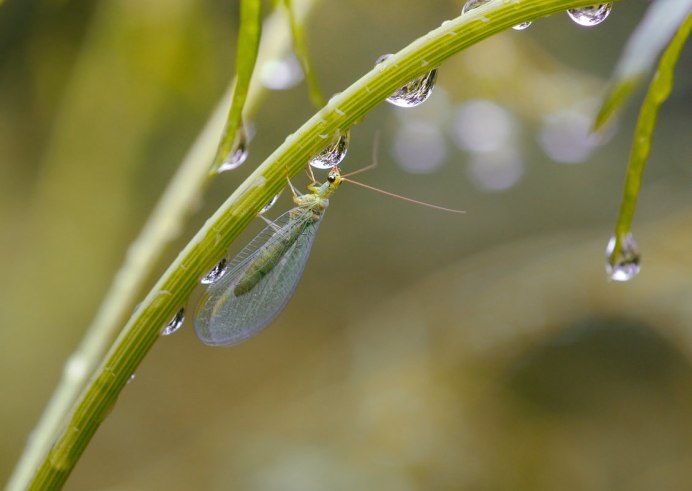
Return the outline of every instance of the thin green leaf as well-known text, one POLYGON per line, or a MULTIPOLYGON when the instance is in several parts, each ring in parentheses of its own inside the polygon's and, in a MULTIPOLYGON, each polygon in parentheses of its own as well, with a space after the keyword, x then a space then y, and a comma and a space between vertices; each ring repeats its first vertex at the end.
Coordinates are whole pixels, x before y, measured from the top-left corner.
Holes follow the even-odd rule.
POLYGON ((644 77, 653 67, 660 53, 670 41, 692 10, 692 0, 658 0, 651 5, 643 19, 630 38, 616 67, 606 96, 594 124, 594 130, 601 129, 610 119, 625 103, 634 90, 641 82, 644 77))
POLYGON ((240 21, 237 45, 236 72, 235 82, 229 111, 222 138, 217 151, 210 174, 214 174, 231 153, 239 131, 242 130, 242 113, 256 62, 261 33, 261 0, 242 0, 240 7, 240 21))
POLYGON ((325 105, 325 100, 317 82, 316 73, 313 66, 305 38, 304 31, 302 23, 298 20, 294 12, 291 0, 284 0, 284 4, 288 14, 292 34, 295 53, 298 58, 305 76, 311 101, 315 107, 319 109, 325 105))
POLYGON ((672 89, 674 76, 674 71, 682 49, 692 29, 692 14, 690 14, 675 35, 662 56, 658 67, 642 105, 635 130, 634 139, 625 182, 623 198, 615 232, 616 242, 610 258, 611 265, 616 264, 622 242, 630 229, 642 180, 642 176, 650 150, 653 133, 656 124, 659 108, 668 97, 672 89))

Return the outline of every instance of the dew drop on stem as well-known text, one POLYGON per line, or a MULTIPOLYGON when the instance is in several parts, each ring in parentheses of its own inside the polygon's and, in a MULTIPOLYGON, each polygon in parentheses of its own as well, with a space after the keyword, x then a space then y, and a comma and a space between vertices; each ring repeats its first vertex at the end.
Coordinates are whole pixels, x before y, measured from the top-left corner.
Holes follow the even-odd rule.
POLYGON ((523 30, 529 27, 532 23, 531 21, 527 21, 519 24, 512 27, 512 29, 519 31, 523 30))
POLYGON ((218 170, 218 173, 234 170, 244 163, 248 157, 247 142, 243 134, 238 143, 222 163, 218 170))
POLYGON ((201 283, 206 285, 211 284, 219 280, 226 272, 227 260, 226 258, 223 258, 202 278, 201 283))
MULTIPOLYGON (((390 103, 397 106, 407 108, 417 106, 426 101, 432 93, 435 83, 437 75, 437 70, 433 69, 422 76, 411 81, 397 90, 385 100, 390 103)), ((386 54, 379 57, 376 61, 376 65, 381 63, 391 56, 391 54, 386 54)))
POLYGON ((271 209, 274 206, 281 194, 281 192, 280 192, 272 198, 264 207, 259 210, 259 214, 261 215, 265 213, 271 209))
POLYGON ((612 8, 612 3, 605 3, 603 4, 598 4, 590 6, 571 9, 567 9, 567 13, 572 20, 577 24, 586 27, 590 27, 595 26, 603 22, 608 16, 612 8))
POLYGON ((309 163, 312 167, 323 170, 332 168, 342 162, 345 157, 348 150, 350 135, 348 131, 344 132, 340 132, 336 138, 332 141, 318 154, 311 159, 309 163))
POLYGON ((185 309, 181 308, 175 315, 171 321, 162 329, 161 334, 163 336, 168 336, 178 331, 182 326, 184 322, 185 314, 185 309))
POLYGON ((638 246, 631 234, 627 234, 622 238, 619 250, 615 252, 616 240, 616 236, 611 237, 606 248, 606 263, 605 267, 608 278, 613 281, 623 282, 628 281, 635 277, 640 272, 640 255, 638 246))
MULTIPOLYGON (((468 0, 464 5, 461 11, 462 15, 478 7, 487 3, 492 0, 468 0)), ((519 24, 513 27, 514 30, 523 30, 529 27, 532 23, 531 21, 527 21, 519 24)))

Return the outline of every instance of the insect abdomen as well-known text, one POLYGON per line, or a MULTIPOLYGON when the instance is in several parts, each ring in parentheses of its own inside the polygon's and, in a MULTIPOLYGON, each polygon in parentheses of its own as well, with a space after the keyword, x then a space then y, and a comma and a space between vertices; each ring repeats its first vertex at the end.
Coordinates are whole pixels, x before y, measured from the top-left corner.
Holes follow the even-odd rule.
POLYGON ((295 243, 306 227, 317 220, 307 220, 299 224, 289 225, 275 233, 283 235, 279 239, 264 248, 255 260, 248 266, 239 279, 234 288, 233 293, 237 297, 249 292, 277 265, 282 258, 285 251, 295 243))

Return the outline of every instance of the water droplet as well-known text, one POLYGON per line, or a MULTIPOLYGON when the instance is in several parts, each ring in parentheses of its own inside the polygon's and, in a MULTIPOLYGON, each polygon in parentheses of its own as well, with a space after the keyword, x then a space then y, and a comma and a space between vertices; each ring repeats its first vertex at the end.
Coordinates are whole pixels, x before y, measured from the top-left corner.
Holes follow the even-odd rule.
MULTIPOLYGON (((492 0, 469 0, 463 5, 461 13, 462 15, 478 7, 487 3, 492 0)), ((523 30, 529 27, 533 22, 529 21, 517 25, 512 28, 515 30, 523 30)), ((488 20, 484 18, 483 21, 487 22, 488 20)))
POLYGON ((185 313, 185 309, 181 308, 175 315, 171 321, 165 326, 161 332, 161 336, 167 336, 172 334, 178 331, 182 327, 184 320, 185 313))
POLYGON ((345 158, 349 144, 349 132, 341 132, 337 138, 336 138, 317 155, 310 160, 310 165, 318 169, 329 169, 338 164, 345 158))
POLYGON ((612 3, 606 3, 604 4, 600 4, 572 9, 568 9, 567 13, 572 20, 579 25, 587 27, 595 26, 603 22, 608 16, 612 8, 612 3))
POLYGON ((211 284, 215 282, 221 278, 226 272, 227 261, 226 258, 222 258, 207 274, 202 278, 201 283, 206 285, 211 284))
POLYGON ((638 246, 631 234, 627 234, 622 238, 619 251, 615 252, 615 248, 616 240, 615 236, 611 237, 606 248, 606 274, 610 280, 622 282, 631 280, 640 272, 640 255, 638 246))
POLYGON ((531 21, 527 21, 529 22, 524 22, 514 26, 513 27, 512 29, 519 31, 523 30, 529 27, 532 23, 531 21))
POLYGON ((131 374, 126 383, 126 384, 130 384, 135 379, 136 375, 134 372, 133 374, 131 374))
POLYGON ((489 2, 491 0, 469 0, 463 5, 461 13, 462 15, 476 8, 489 2))
POLYGON ((242 136, 238 144, 231 152, 218 169, 218 173, 220 173, 233 170, 237 168, 245 162, 248 156, 248 153, 246 141, 242 136))
POLYGON ((260 215, 263 214, 271 209, 277 201, 280 196, 282 192, 280 192, 272 198, 259 212, 260 215))
MULTIPOLYGON (((394 92, 391 96, 386 99, 390 104, 405 108, 418 106, 429 98, 433 90, 437 75, 437 70, 433 69, 422 76, 413 80, 394 92)), ((376 61, 376 65, 385 61, 392 54, 386 54, 379 57, 376 61)))

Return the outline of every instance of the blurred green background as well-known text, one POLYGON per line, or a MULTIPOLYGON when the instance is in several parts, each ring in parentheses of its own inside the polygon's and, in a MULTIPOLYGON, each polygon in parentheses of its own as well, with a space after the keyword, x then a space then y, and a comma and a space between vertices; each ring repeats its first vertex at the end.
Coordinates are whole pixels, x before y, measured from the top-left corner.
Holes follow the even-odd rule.
MULTIPOLYGON (((434 95, 419 108, 405 110, 383 105, 353 129, 345 172, 369 164, 375 133, 381 132, 378 168, 358 177, 361 181, 410 197, 467 210, 466 216, 445 214, 346 185, 333 198, 301 284, 285 312, 262 334, 232 349, 212 349, 197 343, 188 318, 182 331, 158 342, 96 435, 65 489, 246 489, 269 490, 352 489, 689 489, 692 485, 692 235, 691 162, 692 52, 684 50, 671 99, 662 108, 634 230, 642 251, 642 274, 629 284, 608 283, 603 272, 605 245, 615 222, 640 93, 616 124, 600 139, 585 134, 605 83, 647 2, 619 2, 603 25, 585 30, 561 15, 539 20, 526 30, 505 32, 453 58, 440 69, 434 95)), ((80 341, 128 248, 232 77, 238 2, 11 0, 0 8, 0 268, 4 278, 0 300, 1 481, 6 481, 70 354, 80 341)), ((395 51, 460 12, 461 3, 442 0, 423 2, 350 0, 317 4, 306 28, 319 80, 327 96, 344 89, 371 67, 381 54, 395 51)), ((270 91, 251 121, 254 134, 245 166, 218 177, 156 269, 160 274, 197 229, 244 177, 313 113, 303 83, 270 91)), ((290 206, 289 196, 282 196, 273 216, 290 206)))

